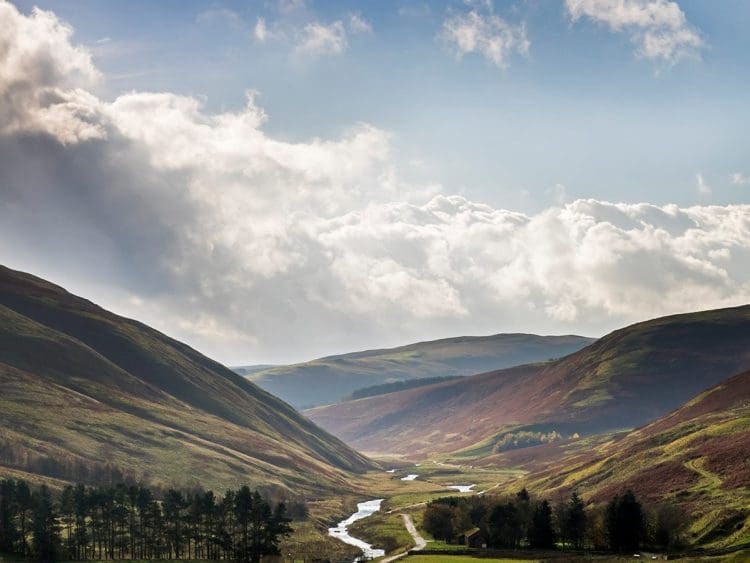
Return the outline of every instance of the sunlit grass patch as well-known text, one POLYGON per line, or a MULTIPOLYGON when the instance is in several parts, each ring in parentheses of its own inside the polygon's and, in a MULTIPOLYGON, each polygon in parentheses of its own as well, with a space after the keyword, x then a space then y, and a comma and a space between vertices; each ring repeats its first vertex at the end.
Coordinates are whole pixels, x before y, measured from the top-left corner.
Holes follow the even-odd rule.
POLYGON ((402 516, 398 513, 387 514, 380 512, 352 524, 349 528, 351 535, 364 540, 379 549, 383 549, 388 554, 399 553, 414 547, 413 539, 406 529, 402 516))

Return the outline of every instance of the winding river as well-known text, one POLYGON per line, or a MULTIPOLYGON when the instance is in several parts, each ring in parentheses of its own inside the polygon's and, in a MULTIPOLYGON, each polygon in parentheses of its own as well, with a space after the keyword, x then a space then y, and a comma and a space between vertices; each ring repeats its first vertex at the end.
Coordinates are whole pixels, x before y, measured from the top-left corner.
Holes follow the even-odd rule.
POLYGON ((339 522, 337 526, 329 529, 329 535, 343 542, 361 549, 365 559, 372 559, 384 556, 385 552, 381 549, 375 549, 368 543, 352 536, 348 532, 348 526, 357 521, 372 515, 380 510, 383 499, 377 499, 359 503, 357 506, 358 510, 346 519, 339 522))

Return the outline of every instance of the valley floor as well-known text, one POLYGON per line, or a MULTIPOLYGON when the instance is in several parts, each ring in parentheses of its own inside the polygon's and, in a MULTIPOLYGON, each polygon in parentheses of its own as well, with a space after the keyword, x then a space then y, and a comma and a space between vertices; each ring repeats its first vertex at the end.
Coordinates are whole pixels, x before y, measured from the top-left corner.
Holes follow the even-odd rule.
MULTIPOLYGON (((467 555, 463 546, 451 545, 435 540, 424 530, 422 523, 425 507, 431 500, 448 496, 465 496, 516 492, 523 480, 524 471, 475 466, 445 461, 428 461, 418 464, 401 465, 392 472, 369 472, 355 485, 362 490, 364 495, 359 502, 367 498, 384 498, 381 511, 368 518, 356 522, 350 529, 351 534, 386 551, 386 557, 379 560, 385 562, 397 559, 410 563, 470 563, 478 559, 485 563, 493 561, 558 561, 563 562, 649 560, 654 556, 662 558, 661 554, 644 553, 641 557, 619 557, 600 555, 578 556, 567 552, 537 553, 530 551, 508 554, 508 558, 493 559, 480 551, 467 555), (412 522, 418 537, 425 539, 425 554, 414 554, 414 547, 420 545, 405 523, 412 522), (459 485, 473 485, 471 491, 461 493, 449 487, 459 485), (403 477, 410 474, 418 474, 417 479, 405 481, 403 477)), ((713 557, 684 557, 677 560, 693 563, 737 563, 750 560, 750 549, 713 557)), ((699 460, 690 464, 689 469, 700 475, 706 488, 716 487, 716 476, 706 469, 699 460)), ((350 500, 350 509, 357 500, 350 500)))
MULTIPOLYGON (((350 534, 385 551, 385 557, 378 559, 378 563, 388 563, 397 559, 409 563, 479 563, 522 561, 556 561, 563 563, 578 561, 615 561, 638 560, 633 557, 622 558, 589 554, 582 556, 563 551, 539 552, 530 550, 495 552, 480 550, 467 552, 464 546, 437 541, 425 530, 423 520, 426 507, 430 501, 444 497, 470 497, 479 495, 514 494, 526 483, 526 472, 520 469, 477 466, 455 460, 438 459, 415 463, 394 462, 391 471, 371 471, 356 478, 351 484, 350 492, 307 501, 310 514, 307 520, 293 523, 293 533, 280 544, 281 560, 288 563, 318 560, 337 562, 353 561, 362 552, 329 536, 327 529, 357 511, 357 503, 378 498, 384 499, 380 511, 349 526, 350 534), (413 480, 403 480, 408 475, 417 475, 413 480), (424 553, 413 553, 417 547, 424 553)), ((698 458, 684 465, 701 480, 695 487, 707 494, 721 486, 721 479, 698 458)), ((750 561, 750 548, 743 551, 714 557, 685 557, 678 560, 693 563, 737 563, 750 561)), ((17 563, 15 560, 0 557, 0 563, 17 563)), ((643 554, 639 560, 651 560, 651 554, 643 554)), ((728 548, 732 546, 723 543, 712 547, 728 548)), ((558 497, 547 497, 552 501, 558 501, 558 497)))

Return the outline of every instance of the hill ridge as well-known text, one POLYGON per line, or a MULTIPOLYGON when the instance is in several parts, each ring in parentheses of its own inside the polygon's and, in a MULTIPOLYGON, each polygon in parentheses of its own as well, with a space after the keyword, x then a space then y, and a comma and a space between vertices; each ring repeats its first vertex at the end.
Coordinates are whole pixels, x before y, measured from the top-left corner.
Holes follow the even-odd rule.
POLYGON ((492 369, 564 356, 591 343, 592 339, 575 335, 545 336, 523 333, 500 333, 486 336, 463 336, 417 342, 392 348, 379 348, 329 356, 286 366, 276 366, 266 370, 254 370, 246 375, 249 379, 299 408, 338 402, 351 393, 363 388, 386 383, 433 377, 464 376, 492 369))
POLYGON ((194 349, 138 321, 119 316, 42 279, 0 266, 0 378, 5 396, 0 414, 4 429, 0 433, 6 449, 0 448, 0 466, 7 465, 12 456, 17 471, 21 451, 46 460, 62 459, 55 470, 69 478, 84 465, 120 464, 127 470, 150 471, 154 479, 197 478, 204 475, 209 483, 225 486, 245 473, 272 486, 288 487, 303 485, 306 490, 347 486, 347 474, 372 468, 374 464, 310 422, 287 404, 194 349), (183 472, 167 471, 172 477, 154 474, 164 468, 166 454, 178 456, 183 472), (45 417, 45 409, 57 409, 67 401, 73 403, 70 412, 62 411, 58 425, 45 417), (205 464, 208 449, 218 448, 223 452, 205 464), (91 416, 91 423, 82 424, 81 419, 91 416), (128 447, 133 455, 122 454, 128 447), (158 450, 163 440, 164 452, 158 450))
POLYGON ((313 420, 364 452, 419 456, 463 450, 512 429, 530 425, 544 425, 552 429, 589 434, 620 428, 634 427, 657 418, 723 378, 750 367, 750 305, 663 317, 641 322, 614 331, 581 350, 554 361, 486 372, 455 381, 390 394, 385 398, 374 397, 305 411, 313 420))

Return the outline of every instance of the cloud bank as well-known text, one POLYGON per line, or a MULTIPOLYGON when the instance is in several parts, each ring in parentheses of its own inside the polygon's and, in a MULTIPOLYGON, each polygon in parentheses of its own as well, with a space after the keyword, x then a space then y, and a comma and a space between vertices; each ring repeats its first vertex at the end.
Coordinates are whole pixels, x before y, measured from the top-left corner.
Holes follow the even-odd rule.
POLYGON ((578 200, 531 215, 500 209, 447 193, 439 186, 406 184, 394 163, 389 133, 366 123, 356 124, 337 138, 289 142, 265 133, 266 115, 250 93, 245 108, 218 114, 206 112, 199 100, 166 92, 132 92, 107 102, 91 93, 99 75, 86 51, 71 43, 71 30, 50 13, 36 10, 27 16, 0 2, 0 175, 0 261, 60 280, 109 307, 152 324, 228 362, 297 360, 325 353, 455 334, 515 331, 598 333, 623 323, 667 313, 750 302, 750 207, 744 205, 681 207, 578 200))

